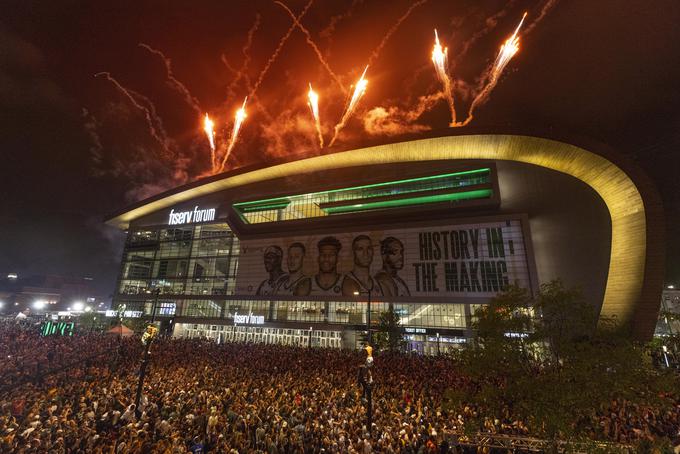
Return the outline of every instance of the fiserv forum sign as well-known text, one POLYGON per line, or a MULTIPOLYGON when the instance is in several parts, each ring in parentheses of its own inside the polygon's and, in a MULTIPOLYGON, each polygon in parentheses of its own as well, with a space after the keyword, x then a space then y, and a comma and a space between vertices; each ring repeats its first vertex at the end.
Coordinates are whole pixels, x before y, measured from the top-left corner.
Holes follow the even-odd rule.
POLYGON ((355 292, 366 293, 369 289, 374 296, 426 297, 472 297, 489 298, 513 283, 530 288, 530 277, 521 222, 515 219, 475 224, 439 226, 419 228, 362 232, 242 241, 235 294, 343 297, 353 297, 355 292))
POLYGON ((176 211, 173 209, 169 212, 168 219, 168 225, 178 225, 195 223, 212 221, 215 220, 216 210, 215 208, 201 209, 196 205, 192 210, 180 211, 176 211))

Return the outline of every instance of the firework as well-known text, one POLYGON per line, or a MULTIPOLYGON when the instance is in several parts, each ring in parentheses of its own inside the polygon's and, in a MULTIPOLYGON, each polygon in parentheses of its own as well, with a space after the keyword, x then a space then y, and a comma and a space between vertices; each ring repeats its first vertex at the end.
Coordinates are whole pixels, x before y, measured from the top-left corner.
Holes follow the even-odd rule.
POLYGON ((487 76, 487 82, 481 91, 474 99, 470 107, 467 118, 464 122, 455 124, 457 126, 466 126, 473 118, 474 110, 486 100, 493 89, 497 84, 505 68, 514 56, 519 51, 519 38, 518 33, 527 15, 526 11, 520 22, 512 35, 501 45, 499 53, 493 65, 488 71, 487 76))
POLYGON ((321 127, 319 114, 318 99, 319 99, 318 95, 312 88, 311 83, 309 84, 308 101, 308 105, 310 108, 312 115, 314 119, 317 132, 319 140, 320 147, 323 148, 324 143, 323 138, 321 127))
POLYGON ((161 145, 164 153, 169 154, 169 150, 170 142, 164 128, 161 120, 157 113, 154 105, 149 98, 124 86, 108 72, 98 72, 94 77, 104 77, 115 86, 117 90, 127 98, 135 107, 143 112, 147 123, 150 135, 161 145), (139 100, 147 104, 145 107, 139 100))
MULTIPOLYGON (((249 94, 251 97, 255 94, 267 73, 269 69, 280 53, 281 50, 289 38, 296 26, 296 22, 294 21, 279 42, 274 52, 266 63, 259 75, 252 89, 249 94)), ((311 6, 314 0, 309 0, 303 9, 297 17, 297 22, 299 22, 311 6)))
POLYGON ((385 34, 383 38, 379 44, 371 54, 368 61, 368 66, 370 66, 379 56, 382 50, 390 39, 392 35, 396 32, 401 25, 410 15, 415 9, 425 4, 429 0, 419 0, 419 1, 412 3, 406 11, 385 34))
POLYGON ((346 95, 347 91, 340 79, 331 68, 318 47, 312 38, 311 34, 296 17, 292 11, 283 3, 279 1, 275 1, 275 3, 282 7, 287 12, 301 32, 305 35, 306 41, 310 46, 316 55, 319 61, 336 83, 342 92, 346 95))
POLYGON ((359 101, 365 93, 368 81, 364 77, 369 66, 366 66, 360 78, 356 83, 354 91, 346 109, 339 123, 335 127, 334 136, 328 146, 332 146, 336 140, 340 131, 344 126, 355 110, 359 101))
POLYGON ((215 142, 214 123, 209 117, 206 112, 204 119, 204 130, 208 138, 210 146, 211 152, 211 167, 214 172, 215 166, 215 142))
POLYGON ((499 54, 495 62, 492 74, 491 75, 492 80, 497 80, 500 76, 502 72, 509 62, 519 50, 519 40, 518 33, 526 17, 527 13, 525 12, 520 22, 512 36, 505 41, 501 47, 499 54))
POLYGON ((432 53, 432 61, 434 65, 437 76, 443 86, 443 91, 449 106, 451 114, 451 126, 454 126, 456 122, 456 116, 452 89, 451 80, 448 74, 448 63, 447 56, 448 48, 442 48, 438 38, 437 30, 435 28, 435 44, 432 53))
POLYGON ((219 171, 221 172, 224 171, 224 168, 229 156, 237 141, 239 132, 241 128, 243 122, 247 116, 245 109, 246 104, 248 97, 246 96, 243 103, 241 108, 236 111, 234 123, 231 137, 229 145, 225 153, 221 163, 219 171))
POLYGON ((143 48, 149 52, 158 56, 163 60, 165 68, 169 86, 181 94, 187 103, 196 113, 200 114, 201 111, 198 100, 194 97, 185 85, 175 77, 172 68, 172 62, 163 52, 152 47, 144 43, 139 43, 138 46, 143 48))

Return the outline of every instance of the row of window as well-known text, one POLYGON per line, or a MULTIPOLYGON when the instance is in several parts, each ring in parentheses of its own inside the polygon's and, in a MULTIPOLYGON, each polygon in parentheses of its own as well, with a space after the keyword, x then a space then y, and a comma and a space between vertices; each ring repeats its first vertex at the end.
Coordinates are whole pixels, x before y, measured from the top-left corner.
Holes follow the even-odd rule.
POLYGON ((138 245, 146 243, 150 243, 172 241, 185 241, 194 239, 213 238, 225 236, 234 236, 226 223, 217 223, 213 224, 205 224, 193 226, 185 226, 155 230, 151 229, 142 229, 129 232, 127 241, 128 245, 138 245))
MULTIPOLYGON (((267 322, 295 322, 328 323, 358 325, 367 323, 367 307, 365 303, 355 302, 302 302, 280 301, 200 300, 161 300, 156 305, 156 314, 189 317, 233 320, 238 324, 261 324, 267 322)), ((395 304, 391 307, 399 315, 402 326, 417 326, 439 328, 464 328, 469 326, 469 319, 479 305, 472 305, 466 315, 466 304, 395 304)), ((141 301, 124 301, 128 310, 138 310, 150 315, 153 309, 153 300, 141 301)), ((380 315, 389 310, 389 303, 371 303, 372 325, 379 325, 380 315)))
POLYGON ((209 338, 219 343, 224 342, 247 342, 304 346, 328 348, 342 348, 341 332, 337 331, 314 330, 310 332, 306 330, 274 328, 266 328, 196 324, 180 324, 175 326, 173 335, 178 337, 195 338, 209 338))
POLYGON ((159 291, 161 295, 226 295, 233 291, 235 279, 234 275, 219 277, 210 277, 192 278, 188 280, 182 279, 165 279, 143 280, 126 279, 121 281, 119 287, 119 294, 124 295, 141 295, 153 293, 159 291))
POLYGON ((407 198, 411 194, 421 194, 445 190, 453 190, 470 186, 491 183, 491 169, 485 168, 467 171, 460 172, 365 185, 359 187, 347 188, 281 197, 273 199, 235 203, 233 207, 246 223, 254 224, 320 217, 327 216, 333 213, 333 209, 328 209, 328 204, 337 205, 342 201, 344 205, 360 207, 364 200, 388 197, 407 198))
POLYGON ((151 260, 126 262, 123 265, 122 279, 138 279, 136 280, 155 278, 185 278, 190 277, 194 279, 200 279, 208 277, 235 277, 239 260, 235 257, 228 257, 222 258, 210 257, 208 258, 182 259, 159 260, 155 261, 151 260))

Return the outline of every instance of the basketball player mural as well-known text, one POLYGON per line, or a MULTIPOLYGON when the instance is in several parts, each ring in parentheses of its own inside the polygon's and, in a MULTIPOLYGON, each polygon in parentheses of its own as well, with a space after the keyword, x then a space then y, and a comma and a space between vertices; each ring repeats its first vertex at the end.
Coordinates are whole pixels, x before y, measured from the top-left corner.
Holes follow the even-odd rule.
POLYGON ((342 246, 339 240, 332 236, 328 236, 321 239, 317 244, 318 250, 318 262, 319 270, 312 280, 311 285, 311 295, 341 295, 341 276, 337 271, 337 264, 340 250, 342 246))
POLYGON ((275 294, 278 288, 287 277, 287 276, 282 269, 283 250, 278 246, 272 245, 266 248, 264 252, 264 263, 265 269, 269 274, 269 278, 262 281, 257 290, 256 295, 271 295, 275 294))
POLYGON ((352 270, 344 276, 342 284, 342 294, 345 296, 354 296, 356 291, 361 294, 370 292, 375 295, 382 295, 380 287, 376 285, 370 274, 370 267, 374 256, 373 246, 370 238, 366 235, 359 235, 352 241, 352 246, 354 265, 352 270))
POLYGON ((382 269, 375 274, 375 280, 380 288, 384 296, 410 296, 410 292, 408 286, 404 280, 398 276, 398 271, 404 268, 404 247, 402 242, 398 239, 394 237, 386 237, 380 244, 380 248, 383 264, 382 269))
POLYGON ((305 296, 310 294, 311 288, 311 278, 303 274, 303 267, 306 250, 305 246, 301 243, 295 242, 288 247, 287 258, 288 274, 282 281, 276 292, 279 295, 284 295, 305 296))

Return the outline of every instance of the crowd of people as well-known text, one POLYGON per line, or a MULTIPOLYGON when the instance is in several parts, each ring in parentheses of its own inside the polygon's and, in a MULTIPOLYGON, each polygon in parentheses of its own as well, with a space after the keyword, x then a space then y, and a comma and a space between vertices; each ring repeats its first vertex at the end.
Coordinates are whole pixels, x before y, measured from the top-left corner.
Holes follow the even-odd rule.
MULTIPOLYGON (((515 418, 509 408, 501 414, 488 414, 481 403, 468 402, 449 409, 443 400, 447 389, 480 386, 457 370, 450 358, 388 353, 376 354, 373 369, 373 423, 370 432, 366 426, 366 402, 357 379, 358 366, 365 361, 366 352, 253 344, 217 344, 206 340, 158 339, 151 346, 151 359, 139 408, 134 403, 142 346, 139 337, 120 339, 116 336, 96 335, 39 337, 38 331, 0 325, 3 380, 25 378, 0 394, 0 453, 248 453, 356 453, 385 452, 428 453, 461 452, 457 446, 464 426, 470 420, 481 421, 478 430, 483 433, 529 436, 536 434, 527 422, 515 418), (36 368, 23 366, 52 358, 67 362, 97 351, 111 352, 96 360, 87 360, 55 374, 36 374, 36 368)), ((670 411, 633 406, 615 399, 608 408, 595 409, 587 424, 595 439, 631 443, 648 438, 676 436, 680 422, 680 401, 674 400, 670 411)))

